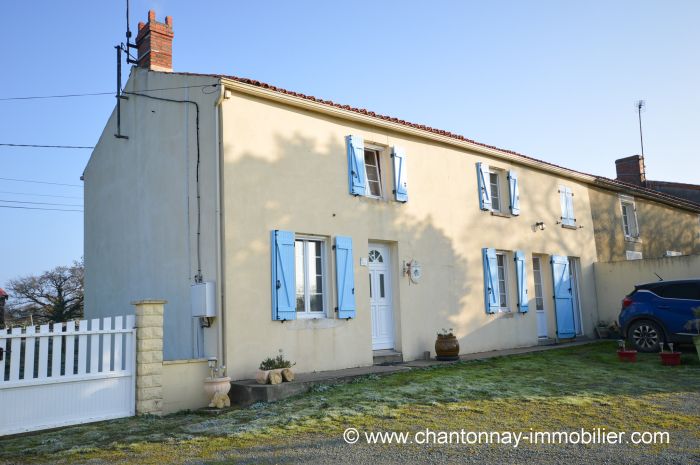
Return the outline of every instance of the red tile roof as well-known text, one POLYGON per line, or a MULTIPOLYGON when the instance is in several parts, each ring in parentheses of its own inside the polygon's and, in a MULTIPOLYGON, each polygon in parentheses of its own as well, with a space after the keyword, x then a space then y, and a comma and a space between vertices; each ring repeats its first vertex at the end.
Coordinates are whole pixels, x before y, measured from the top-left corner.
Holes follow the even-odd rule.
POLYGON ((621 189, 633 190, 654 198, 660 201, 684 208, 700 212, 700 205, 681 198, 650 189, 644 188, 616 180, 579 171, 529 156, 512 150, 506 149, 472 140, 462 135, 393 117, 373 112, 363 108, 359 108, 341 104, 309 95, 292 91, 253 79, 237 77, 232 75, 182 72, 173 72, 173 74, 218 78, 231 80, 322 104, 395 123, 477 145, 486 148, 495 150, 571 172, 595 178, 596 183, 611 185, 621 189))
POLYGON ((8 297, 8 294, 3 290, 5 289, 0 288, 0 298, 8 297))

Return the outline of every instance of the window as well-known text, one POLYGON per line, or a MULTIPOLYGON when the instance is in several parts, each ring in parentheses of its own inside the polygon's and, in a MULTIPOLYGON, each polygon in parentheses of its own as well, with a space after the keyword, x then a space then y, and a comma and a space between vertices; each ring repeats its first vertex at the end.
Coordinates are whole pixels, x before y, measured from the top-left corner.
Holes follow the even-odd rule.
POLYGON ((544 310, 544 301, 543 294, 542 275, 541 262, 539 257, 533 257, 533 271, 535 283, 536 310, 544 310))
POLYGON ((627 252, 626 250, 626 259, 629 260, 636 260, 643 259, 643 255, 642 252, 636 251, 632 251, 628 250, 627 252))
POLYGON ((695 300, 700 299, 700 282, 687 282, 685 283, 676 283, 659 286, 652 290, 653 292, 662 297, 676 299, 690 299, 695 300))
POLYGON ((498 284, 499 294, 498 298, 499 306, 502 310, 508 310, 508 296, 507 263, 506 254, 498 251, 496 255, 497 259, 498 279, 498 284))
POLYGON ((298 316, 323 316, 326 310, 325 271, 325 241, 318 238, 301 238, 297 237, 295 241, 295 267, 296 289, 296 311, 298 316))
POLYGON ((622 220, 624 235, 626 239, 634 239, 639 237, 638 225, 635 205, 633 200, 623 199, 622 198, 621 203, 622 220))
POLYGON ((492 211, 501 212, 501 207, 500 182, 500 177, 498 172, 490 172, 489 177, 491 196, 491 203, 492 211))
POLYGON ((382 196, 381 171, 379 160, 379 151, 377 150, 364 148, 364 152, 365 168, 367 181, 366 190, 366 195, 378 198, 382 196))

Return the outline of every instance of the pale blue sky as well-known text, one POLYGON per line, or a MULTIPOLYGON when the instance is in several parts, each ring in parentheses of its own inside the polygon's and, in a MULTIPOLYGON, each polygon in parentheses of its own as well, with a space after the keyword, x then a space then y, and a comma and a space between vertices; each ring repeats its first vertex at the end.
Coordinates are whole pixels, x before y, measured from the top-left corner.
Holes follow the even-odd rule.
MULTIPOLYGON (((697 137, 700 132, 700 53, 700 1, 488 1, 444 1, 268 2, 132 0, 132 30, 154 8, 160 21, 168 14, 174 18, 174 70, 225 73, 262 80, 289 89, 460 133, 470 138, 587 172, 614 177, 614 159, 639 152, 638 128, 634 105, 639 98, 648 101, 644 119, 648 177, 700 184, 697 137)), ((5 1, 0 8, 0 36, 4 45, 0 70, 0 97, 112 91, 115 85, 114 45, 124 38, 124 0, 104 1, 5 1)), ((34 273, 77 259, 82 255, 82 213, 0 208, 0 287, 12 276, 34 273)), ((57 100, 0 101, 0 143, 94 145, 115 102, 111 95, 57 100)), ((36 180, 77 185, 90 151, 0 148, 0 177, 36 180)), ((81 204, 82 188, 0 180, 0 199, 27 202, 81 204), (28 196, 6 192, 32 193, 67 197, 28 196)), ((0 202, 4 204, 70 209, 79 207, 0 202)))

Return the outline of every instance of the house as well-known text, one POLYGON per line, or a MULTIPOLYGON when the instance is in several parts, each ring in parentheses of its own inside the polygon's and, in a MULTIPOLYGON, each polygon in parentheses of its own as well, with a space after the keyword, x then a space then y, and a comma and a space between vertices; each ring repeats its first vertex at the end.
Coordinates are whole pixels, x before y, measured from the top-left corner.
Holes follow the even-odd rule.
POLYGON ((665 181, 657 181, 646 179, 646 172, 645 168, 644 157, 639 155, 633 155, 633 156, 622 158, 615 161, 616 167, 616 179, 623 182, 652 190, 675 197, 700 205, 700 185, 665 181))
MULTIPOLYGON (((172 72, 173 20, 160 23, 150 11, 148 23, 138 25, 138 65, 132 68, 119 109, 112 113, 85 169, 85 313, 89 318, 130 312, 129 301, 146 298, 165 298, 164 357, 171 362, 216 356, 234 380, 253 377, 260 361, 282 349, 301 372, 369 365, 387 351, 407 360, 420 358, 433 347, 437 331, 452 327, 464 353, 519 347, 591 334, 598 319, 592 265, 598 258, 592 192, 607 188, 598 177, 474 141, 463 136, 233 76, 172 72)), ((611 180, 618 190, 625 185, 611 180)))
MULTIPOLYGON (((617 160, 618 174, 617 181, 599 177, 596 185, 590 186, 589 191, 598 260, 603 262, 700 254, 700 205, 682 197, 669 194, 650 187, 646 182, 639 183, 621 174, 621 160, 617 160)), ((636 180, 642 172, 643 159, 635 156, 622 160, 627 162, 632 158, 636 167, 636 180)), ((627 172, 634 171, 627 166, 627 172)))

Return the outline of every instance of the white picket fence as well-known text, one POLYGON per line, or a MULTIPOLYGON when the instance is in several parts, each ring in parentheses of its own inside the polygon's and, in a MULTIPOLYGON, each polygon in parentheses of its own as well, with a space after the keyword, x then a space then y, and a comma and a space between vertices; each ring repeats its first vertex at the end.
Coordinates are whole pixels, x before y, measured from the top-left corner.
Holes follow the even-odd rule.
POLYGON ((0 347, 2 354, 0 362, 0 436, 61 426, 116 418, 135 415, 135 352, 136 332, 133 316, 98 319, 85 320, 48 324, 35 327, 0 329, 0 347))

